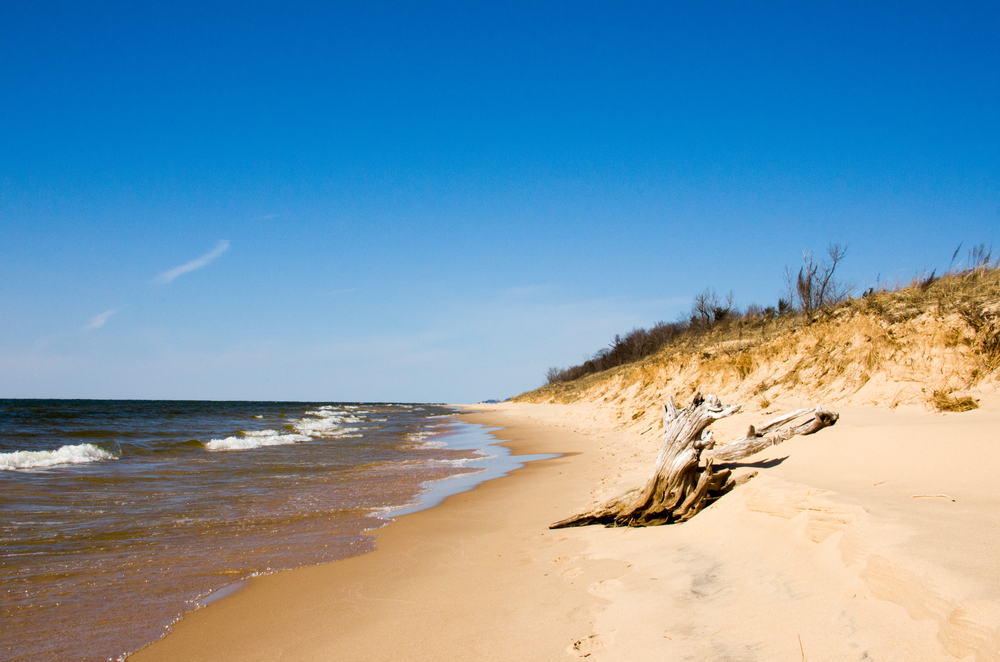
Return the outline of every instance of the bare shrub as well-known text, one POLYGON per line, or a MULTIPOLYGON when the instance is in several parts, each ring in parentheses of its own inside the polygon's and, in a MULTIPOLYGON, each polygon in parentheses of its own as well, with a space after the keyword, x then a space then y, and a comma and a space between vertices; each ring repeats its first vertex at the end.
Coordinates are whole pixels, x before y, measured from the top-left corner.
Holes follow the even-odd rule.
POLYGON ((704 329, 708 329, 720 323, 738 316, 738 312, 735 306, 732 290, 729 292, 725 299, 721 299, 712 288, 707 288, 703 292, 695 296, 692 302, 690 321, 690 326, 704 329))
POLYGON ((791 270, 786 269, 785 276, 790 298, 798 303, 799 309, 807 315, 843 301, 847 298, 852 288, 835 279, 834 275, 838 265, 847 256, 847 247, 832 243, 827 250, 828 260, 816 260, 811 253, 803 253, 803 265, 793 279, 791 270))

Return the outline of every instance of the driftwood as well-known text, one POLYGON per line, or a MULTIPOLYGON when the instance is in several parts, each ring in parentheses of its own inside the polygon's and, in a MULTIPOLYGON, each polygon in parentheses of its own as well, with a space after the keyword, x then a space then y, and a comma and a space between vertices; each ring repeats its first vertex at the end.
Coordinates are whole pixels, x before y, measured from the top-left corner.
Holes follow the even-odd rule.
POLYGON ((687 521, 705 506, 730 490, 738 483, 732 479, 730 468, 716 473, 713 469, 713 463, 737 461, 800 434, 811 434, 836 423, 840 415, 819 407, 801 409, 776 418, 759 429, 750 426, 746 436, 717 448, 708 427, 715 421, 732 415, 741 409, 739 405, 724 407, 716 396, 698 393, 686 408, 678 410, 672 397, 663 407, 663 437, 654 469, 644 487, 631 490, 590 511, 552 524, 551 529, 603 523, 608 526, 648 526, 687 521), (778 428, 806 415, 812 415, 805 423, 782 429, 778 428))

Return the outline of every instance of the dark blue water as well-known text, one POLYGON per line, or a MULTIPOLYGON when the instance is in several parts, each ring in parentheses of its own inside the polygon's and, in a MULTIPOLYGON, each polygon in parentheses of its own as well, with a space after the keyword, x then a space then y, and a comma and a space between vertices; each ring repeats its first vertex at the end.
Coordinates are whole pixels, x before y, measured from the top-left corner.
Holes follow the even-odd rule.
POLYGON ((426 494, 428 481, 481 473, 480 480, 517 466, 504 450, 487 446, 491 440, 480 427, 459 422, 444 406, 348 403, 0 400, 0 658, 7 660, 111 660, 163 635, 168 625, 211 592, 254 574, 336 560, 372 549, 370 530, 384 524, 388 514, 421 500, 432 502, 447 492, 467 488, 472 482, 430 483, 445 487, 426 494))

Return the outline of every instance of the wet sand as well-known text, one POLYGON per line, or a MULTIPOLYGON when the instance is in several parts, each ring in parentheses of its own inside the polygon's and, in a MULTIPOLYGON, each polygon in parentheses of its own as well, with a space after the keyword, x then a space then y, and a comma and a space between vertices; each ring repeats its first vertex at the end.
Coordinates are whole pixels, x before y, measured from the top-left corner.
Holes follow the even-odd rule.
MULTIPOLYGON (((131 656, 129 660, 438 660, 558 658, 572 641, 591 633, 594 612, 603 600, 587 592, 591 582, 623 565, 619 562, 599 562, 569 582, 560 572, 565 564, 552 561, 580 554, 583 543, 545 528, 570 503, 586 500, 591 486, 567 470, 574 457, 533 462, 513 474, 451 497, 432 509, 402 517, 377 532, 377 551, 326 565, 283 572, 250 580, 248 587, 184 618, 166 638, 131 656)), ((518 454, 578 452, 578 440, 564 430, 545 430, 493 414, 464 416, 466 420, 505 425, 499 436, 518 454)))
MULTIPOLYGON (((551 660, 583 658, 616 660, 1000 660, 1000 494, 994 479, 1000 469, 1000 417, 993 409, 944 416, 911 409, 842 408, 840 424, 811 437, 798 437, 746 460, 737 471, 757 470, 761 474, 685 524, 645 529, 584 528, 550 531, 546 525, 642 481, 655 455, 659 433, 627 429, 587 406, 504 404, 462 418, 504 428, 495 434, 518 454, 564 453, 452 497, 432 509, 405 516, 377 532, 377 551, 351 559, 252 579, 248 587, 184 618, 169 636, 128 658, 134 660, 551 660)), ((749 412, 714 425, 723 440, 768 417, 749 412)))

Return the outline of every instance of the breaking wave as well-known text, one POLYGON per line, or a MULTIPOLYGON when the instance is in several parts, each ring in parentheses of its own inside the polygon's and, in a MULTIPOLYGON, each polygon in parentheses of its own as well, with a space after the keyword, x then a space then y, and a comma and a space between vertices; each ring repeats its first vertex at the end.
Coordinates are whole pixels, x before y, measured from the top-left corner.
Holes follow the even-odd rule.
POLYGON ((205 447, 211 450, 245 450, 268 446, 273 446, 291 444, 303 441, 309 441, 310 437, 299 434, 282 434, 274 430, 261 430, 259 431, 243 431, 241 436, 233 436, 222 439, 213 439, 206 443, 205 447))
POLYGON ((343 427, 344 424, 361 422, 363 420, 342 409, 329 406, 323 406, 318 409, 304 412, 309 417, 296 420, 291 426, 299 433, 314 437, 348 436, 349 432, 357 432, 359 428, 343 427))
POLYGON ((0 453, 0 470, 9 470, 41 468, 72 464, 82 464, 99 461, 117 459, 115 454, 96 445, 87 443, 76 445, 65 445, 56 450, 36 451, 19 451, 0 453))

